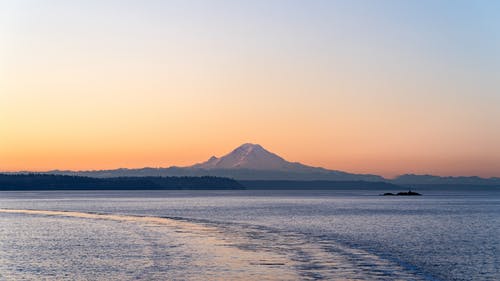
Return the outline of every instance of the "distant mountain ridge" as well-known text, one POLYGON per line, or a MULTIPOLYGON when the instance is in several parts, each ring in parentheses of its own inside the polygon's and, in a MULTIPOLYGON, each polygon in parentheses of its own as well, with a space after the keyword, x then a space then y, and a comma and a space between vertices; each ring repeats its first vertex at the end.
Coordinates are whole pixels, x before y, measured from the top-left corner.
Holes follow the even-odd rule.
POLYGON ((467 176, 446 177, 430 175, 426 175, 404 174, 406 175, 401 175, 390 181, 395 184, 406 185, 460 185, 483 186, 500 186, 500 178, 496 177, 488 178, 483 178, 475 176, 465 177, 467 176))
POLYGON ((237 180, 321 180, 344 181, 386 181, 383 177, 377 175, 363 174, 356 174, 310 166, 295 162, 290 162, 275 154, 263 148, 260 144, 245 143, 220 158, 213 156, 206 161, 191 166, 183 167, 154 168, 126 169, 83 171, 67 171, 53 170, 45 173, 68 175, 76 175, 102 178, 111 177, 120 177, 133 176, 137 177, 152 176, 207 176, 226 177, 233 178, 237 180))
POLYGON ((49 174, 83 176, 99 178, 130 177, 167 177, 184 176, 193 177, 208 176, 232 178, 238 180, 311 181, 351 181, 384 182, 406 186, 422 185, 433 186, 449 186, 453 185, 472 186, 500 186, 500 178, 462 177, 446 177, 427 175, 420 175, 408 174, 399 176, 394 179, 386 179, 378 175, 366 174, 357 174, 305 165, 297 162, 290 162, 274 153, 267 150, 258 144, 245 143, 222 157, 211 156, 207 161, 184 167, 153 168, 149 167, 134 169, 121 168, 112 170, 68 171, 55 170, 42 173, 49 174))

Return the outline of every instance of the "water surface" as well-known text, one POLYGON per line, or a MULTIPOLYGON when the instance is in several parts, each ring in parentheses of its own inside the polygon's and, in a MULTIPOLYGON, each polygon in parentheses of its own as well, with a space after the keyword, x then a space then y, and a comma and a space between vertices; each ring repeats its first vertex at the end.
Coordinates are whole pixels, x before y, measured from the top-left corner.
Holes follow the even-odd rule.
POLYGON ((226 279, 266 280, 498 280, 500 273, 500 192, 447 191, 437 192, 426 191, 424 197, 379 197, 379 191, 127 191, 104 191, 74 192, 0 192, 0 241, 0 279, 13 280, 49 279, 54 280, 147 280, 155 279, 214 280, 226 279))

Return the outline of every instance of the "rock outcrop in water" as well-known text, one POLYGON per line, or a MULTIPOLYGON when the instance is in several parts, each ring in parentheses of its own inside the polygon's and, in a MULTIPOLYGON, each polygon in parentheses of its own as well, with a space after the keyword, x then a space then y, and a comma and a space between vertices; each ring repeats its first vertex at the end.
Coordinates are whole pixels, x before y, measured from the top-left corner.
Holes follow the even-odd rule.
POLYGON ((408 192, 399 192, 395 194, 393 193, 388 193, 390 192, 382 194, 382 196, 421 196, 422 194, 409 190, 408 192))

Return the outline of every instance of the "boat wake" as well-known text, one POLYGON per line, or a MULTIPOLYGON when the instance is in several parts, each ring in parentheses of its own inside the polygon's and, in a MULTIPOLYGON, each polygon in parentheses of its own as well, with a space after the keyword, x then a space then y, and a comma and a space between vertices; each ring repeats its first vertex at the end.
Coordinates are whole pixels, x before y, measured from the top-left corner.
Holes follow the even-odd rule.
MULTIPOLYGON (((133 257, 136 263, 141 260, 140 266, 130 266, 126 274, 119 277, 121 279, 141 279, 228 280, 359 280, 422 280, 429 279, 412 269, 362 250, 351 248, 333 241, 310 236, 302 233, 290 232, 257 225, 190 219, 174 217, 162 217, 101 213, 45 210, 11 209, 0 209, 0 214, 26 217, 68 219, 75 222, 90 221, 92 225, 105 223, 107 229, 126 228, 121 236, 135 235, 140 237, 141 252, 133 257)), ((26 273, 3 272, 6 276, 21 277, 26 273)), ((103 279, 111 279, 104 269, 102 273, 103 279)), ((17 261, 6 261, 4 256, 0 263, 14 263, 17 261)), ((118 259, 117 268, 121 267, 118 256, 108 258, 118 259)), ((110 235, 108 243, 112 243, 115 236, 110 235)), ((0 265, 0 277, 5 268, 0 265)))

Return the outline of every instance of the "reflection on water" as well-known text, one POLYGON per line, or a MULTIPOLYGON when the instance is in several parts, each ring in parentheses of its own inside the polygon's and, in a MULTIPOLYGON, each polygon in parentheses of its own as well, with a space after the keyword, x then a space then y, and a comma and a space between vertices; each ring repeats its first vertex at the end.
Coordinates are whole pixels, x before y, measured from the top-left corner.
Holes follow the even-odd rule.
MULTIPOLYGON (((32 224, 34 220, 39 228, 30 230, 51 228, 58 223, 54 218, 62 219, 63 225, 74 224, 62 237, 58 231, 46 231, 48 244, 38 246, 49 248, 50 255, 34 259, 32 262, 40 262, 39 269, 26 272, 22 269, 26 264, 20 266, 8 265, 9 257, 3 254, 2 263, 5 277, 14 279, 27 278, 39 278, 53 275, 57 279, 70 279, 79 278, 81 273, 85 271, 88 278, 100 277, 107 280, 112 279, 121 280, 125 278, 144 279, 159 278, 200 280, 225 278, 233 280, 242 279, 249 280, 298 279, 294 272, 288 269, 291 265, 285 257, 269 251, 255 252, 232 246, 230 242, 219 239, 218 230, 212 227, 167 218, 56 211, 28 210, 0 210, 1 213, 44 216, 44 217, 29 217, 26 223, 32 224), (66 261, 66 253, 82 245, 66 244, 67 236, 73 236, 70 242, 76 242, 74 235, 84 241, 100 240, 101 246, 90 243, 78 249, 80 253, 74 257, 73 263, 59 269, 50 269, 51 264, 46 264, 46 260, 61 259, 66 261), (113 247, 114 255, 107 253, 109 247, 113 247), (16 267, 18 271, 8 272, 10 268, 16 267), (56 249, 60 249, 62 253, 57 253, 56 249), (93 265, 89 268, 85 268, 88 264, 93 265), (164 254, 160 253, 161 249, 165 250, 164 254), (107 239, 112 246, 106 244, 107 239), (119 270, 123 266, 125 270, 119 270)), ((15 235, 15 222, 25 220, 25 217, 14 216, 9 218, 14 222, 6 227, 9 232, 2 235, 15 235)), ((16 246, 10 254, 13 261, 18 260, 16 246)), ((33 252, 23 259, 33 259, 33 252)), ((37 242, 44 244, 43 238, 37 242)))
POLYGON ((280 233, 267 228, 240 224, 229 224, 220 228, 210 223, 194 223, 188 220, 157 217, 90 213, 65 211, 1 209, 0 213, 12 215, 2 216, 2 247, 3 253, 0 259, 0 271, 5 279, 38 279, 47 277, 64 280, 91 279, 113 280, 136 279, 240 280, 298 280, 317 279, 340 280, 385 280, 389 279, 418 280, 418 276, 397 265, 362 251, 328 245, 330 249, 302 235, 294 233, 280 233))
POLYGON ((195 280, 248 279, 313 280, 500 280, 500 191, 485 191, 435 192, 429 190, 420 198, 390 198, 377 196, 381 191, 127 191, 44 192, 0 192, 0 209, 18 211, 0 212, 0 280, 195 280), (28 210, 53 210, 74 212, 35 213, 28 210))

